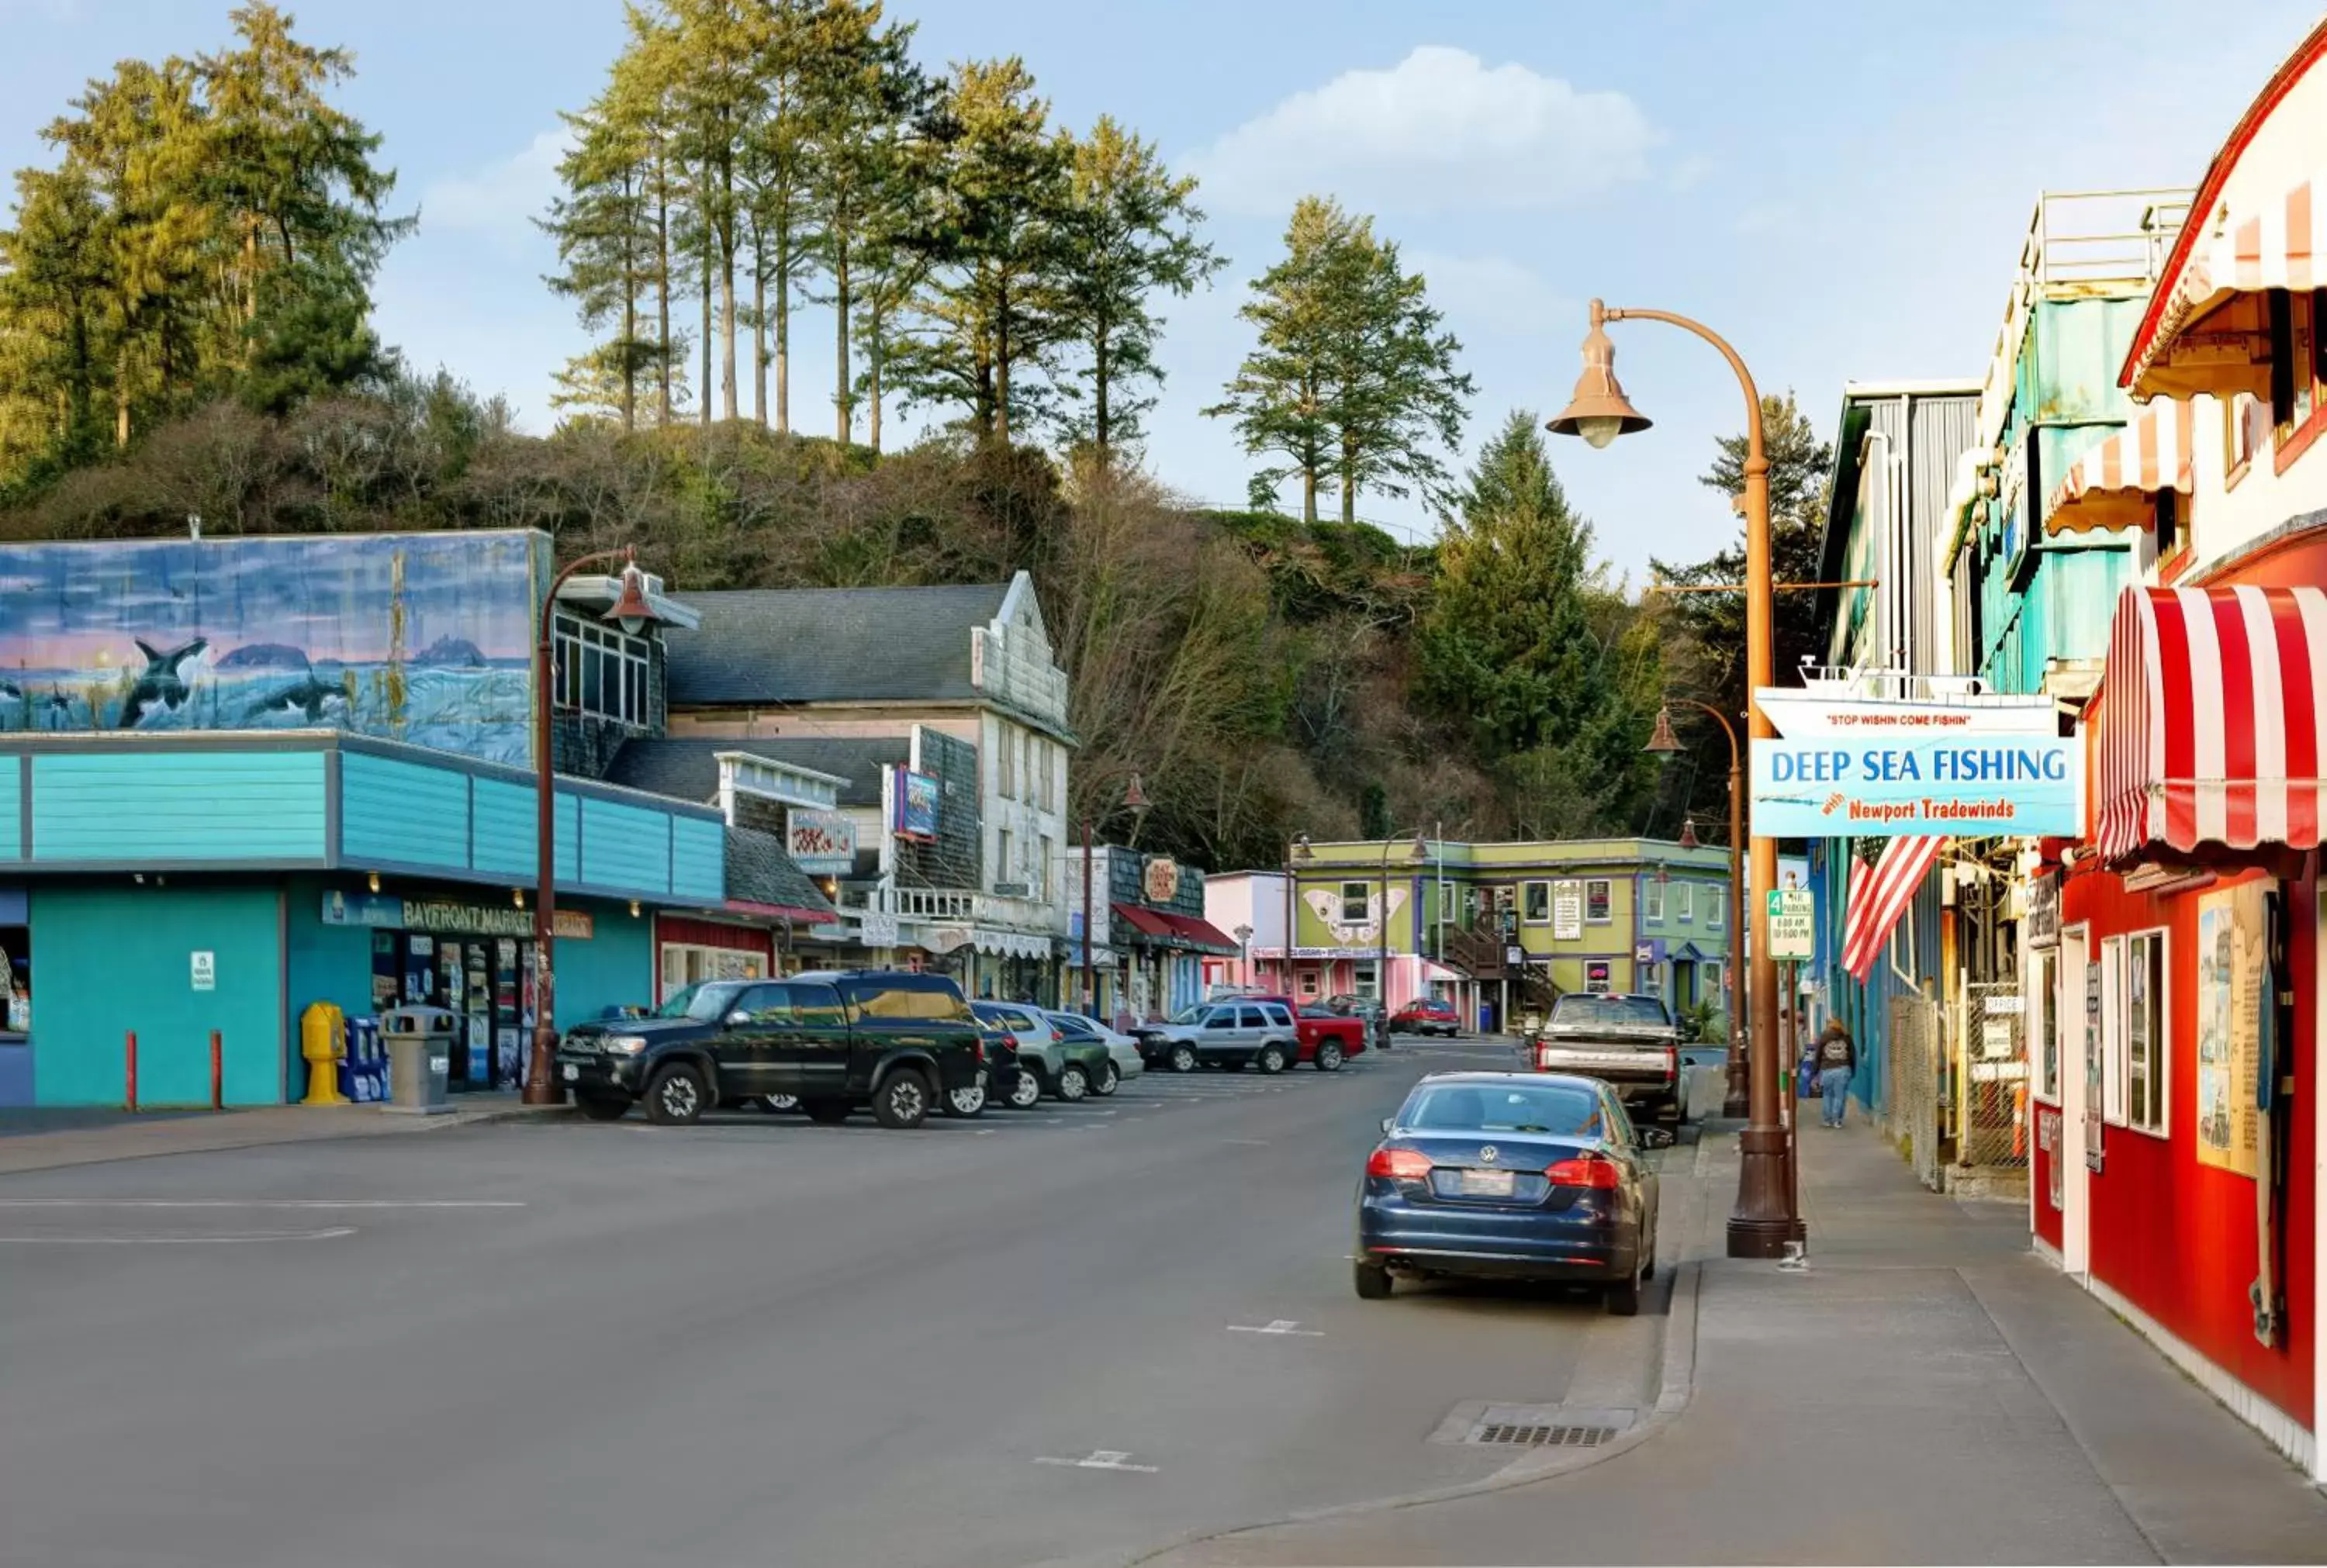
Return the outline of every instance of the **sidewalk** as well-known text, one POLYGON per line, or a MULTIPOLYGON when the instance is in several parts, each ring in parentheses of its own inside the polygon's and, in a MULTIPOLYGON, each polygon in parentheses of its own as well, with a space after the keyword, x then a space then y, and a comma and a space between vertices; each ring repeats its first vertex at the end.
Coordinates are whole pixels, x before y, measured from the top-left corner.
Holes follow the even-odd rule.
POLYGON ((558 1114, 556 1109, 528 1110, 513 1094, 462 1096, 449 1112, 435 1115, 398 1115, 372 1105, 320 1107, 274 1106, 218 1112, 171 1110, 133 1113, 114 1109, 59 1108, 0 1111, 0 1175, 53 1168, 176 1154, 204 1153, 329 1139, 407 1134, 558 1114))
POLYGON ((2027 1251, 2023 1211, 2009 1204, 1964 1204, 1927 1191, 1865 1125, 1825 1132, 1811 1115, 1803 1132, 1802 1202, 1812 1241, 1811 1268, 1801 1274, 1724 1257, 1723 1230, 1738 1162, 1734 1137, 1717 1136, 1668 1166, 1664 1203, 1700 1183, 1702 1218, 1689 1249, 1703 1261, 1693 1391, 1686 1410, 1647 1442, 1557 1478, 1481 1496, 1224 1537, 1156 1561, 1173 1563, 2327 1562, 2327 1497, 2089 1297, 2027 1251))

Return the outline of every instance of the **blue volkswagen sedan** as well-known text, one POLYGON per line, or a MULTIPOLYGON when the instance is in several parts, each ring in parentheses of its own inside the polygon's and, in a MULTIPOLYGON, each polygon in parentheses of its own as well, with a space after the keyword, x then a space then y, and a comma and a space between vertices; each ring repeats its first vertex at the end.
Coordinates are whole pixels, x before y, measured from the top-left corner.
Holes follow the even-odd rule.
POLYGON ((1645 1151, 1671 1143, 1666 1128, 1635 1131, 1616 1095, 1597 1080, 1565 1074, 1468 1072, 1425 1076, 1383 1126, 1383 1139, 1369 1158, 1359 1199, 1355 1291, 1368 1300, 1388 1297, 1396 1275, 1601 1283, 1609 1311, 1621 1316, 1638 1312, 1643 1282, 1654 1270, 1659 1187, 1645 1151))

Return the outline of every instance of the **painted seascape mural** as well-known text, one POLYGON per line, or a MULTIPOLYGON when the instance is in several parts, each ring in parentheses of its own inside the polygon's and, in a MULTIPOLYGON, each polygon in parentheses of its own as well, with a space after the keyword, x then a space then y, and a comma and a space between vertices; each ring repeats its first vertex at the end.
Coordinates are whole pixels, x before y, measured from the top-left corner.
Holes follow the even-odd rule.
POLYGON ((0 733, 123 733, 335 728, 521 765, 530 760, 529 711, 536 535, 494 532, 46 543, 0 546, 0 733))

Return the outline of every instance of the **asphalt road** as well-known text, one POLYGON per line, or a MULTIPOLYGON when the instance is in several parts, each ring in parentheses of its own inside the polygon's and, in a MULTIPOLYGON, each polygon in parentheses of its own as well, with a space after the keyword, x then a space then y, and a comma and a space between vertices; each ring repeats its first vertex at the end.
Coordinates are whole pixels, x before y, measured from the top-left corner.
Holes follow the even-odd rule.
POLYGON ((1337 1074, 1147 1076, 1110 1099, 898 1133, 747 1115, 686 1130, 575 1123, 481 1127, 117 1163, 0 1178, 0 1558, 52 1568, 353 1568, 357 1565, 1005 1564, 1125 1559, 1183 1534, 1487 1476, 1511 1453, 1426 1441, 1459 1402, 1603 1399, 1637 1368, 1658 1319, 1608 1320, 1594 1302, 1537 1292, 1403 1292, 1389 1303, 1356 1301, 1348 1264, 1352 1185, 1379 1120, 1428 1067, 1502 1066, 1508 1055, 1473 1041, 1405 1043, 1337 1074))

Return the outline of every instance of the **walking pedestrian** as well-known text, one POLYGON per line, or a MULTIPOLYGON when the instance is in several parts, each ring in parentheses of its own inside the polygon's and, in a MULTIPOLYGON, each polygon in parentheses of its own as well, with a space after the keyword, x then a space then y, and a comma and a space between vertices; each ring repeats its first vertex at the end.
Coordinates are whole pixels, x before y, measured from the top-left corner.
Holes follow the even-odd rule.
POLYGON ((1822 1125, 1831 1128, 1843 1126, 1847 1102, 1847 1093, 1855 1066, 1856 1054, 1855 1041, 1838 1018, 1829 1021, 1819 1039, 1816 1059, 1818 1068, 1822 1125))

